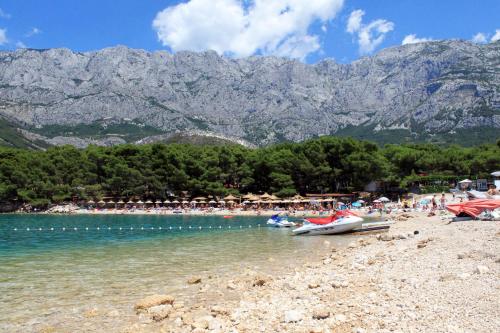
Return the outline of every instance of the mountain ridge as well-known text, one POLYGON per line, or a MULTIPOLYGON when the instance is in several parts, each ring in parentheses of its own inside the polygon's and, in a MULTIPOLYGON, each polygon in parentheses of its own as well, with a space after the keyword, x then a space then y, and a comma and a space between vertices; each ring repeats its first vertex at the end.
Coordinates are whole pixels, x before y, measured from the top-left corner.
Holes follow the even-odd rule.
POLYGON ((54 125, 74 126, 95 124, 104 119, 128 119, 170 135, 190 131, 203 131, 244 140, 256 145, 264 145, 284 141, 299 141, 317 136, 355 133, 358 128, 369 138, 395 133, 394 141, 416 141, 460 139, 455 133, 466 131, 492 133, 484 136, 486 141, 495 139, 495 130, 500 128, 500 42, 480 45, 458 40, 428 42, 387 48, 370 57, 363 57, 349 64, 339 64, 329 58, 312 65, 289 59, 269 56, 236 59, 220 56, 212 50, 200 53, 185 51, 172 54, 165 51, 150 52, 121 46, 86 52, 74 52, 68 49, 0 51, 0 115, 24 124, 25 130, 36 129, 38 134, 44 134, 44 129, 54 125))

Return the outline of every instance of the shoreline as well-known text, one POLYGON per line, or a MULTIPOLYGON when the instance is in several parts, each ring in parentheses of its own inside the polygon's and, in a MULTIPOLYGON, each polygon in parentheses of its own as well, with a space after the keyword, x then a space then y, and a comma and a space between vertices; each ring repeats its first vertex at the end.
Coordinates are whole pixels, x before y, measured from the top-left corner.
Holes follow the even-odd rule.
POLYGON ((428 217, 421 213, 412 212, 410 218, 402 217, 389 231, 356 236, 346 249, 335 249, 325 240, 324 254, 303 262, 301 267, 284 267, 282 275, 272 276, 250 269, 241 274, 217 278, 202 276, 193 278, 186 286, 194 291, 192 299, 169 296, 163 304, 160 295, 144 308, 140 308, 141 301, 136 300, 137 322, 129 327, 128 332, 252 332, 256 331, 277 332, 431 332, 491 332, 500 330, 500 306, 496 300, 500 299, 500 223, 493 221, 483 222, 479 221, 448 224, 441 216, 428 217))

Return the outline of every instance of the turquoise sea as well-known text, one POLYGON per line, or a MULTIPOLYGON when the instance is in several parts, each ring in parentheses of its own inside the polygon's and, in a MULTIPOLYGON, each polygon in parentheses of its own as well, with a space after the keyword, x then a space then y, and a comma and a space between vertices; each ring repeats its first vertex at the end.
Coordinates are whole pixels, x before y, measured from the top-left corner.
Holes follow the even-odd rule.
MULTIPOLYGON (((201 217, 187 216, 113 215, 90 216, 86 215, 65 216, 43 215, 0 215, 0 314, 0 332, 24 332, 37 331, 45 325, 61 326, 68 331, 80 331, 82 323, 89 324, 82 314, 89 309, 97 308, 112 313, 120 313, 120 320, 133 315, 132 308, 136 300, 153 293, 172 293, 179 295, 191 292, 186 286, 186 279, 194 274, 203 276, 233 274, 249 267, 271 273, 297 262, 299 258, 313 257, 315 252, 323 252, 325 239, 341 247, 350 241, 350 236, 334 237, 292 237, 289 230, 266 227, 267 217, 235 217, 227 220, 220 216, 201 217)), ((114 320, 107 316, 103 320, 110 324, 114 320)))

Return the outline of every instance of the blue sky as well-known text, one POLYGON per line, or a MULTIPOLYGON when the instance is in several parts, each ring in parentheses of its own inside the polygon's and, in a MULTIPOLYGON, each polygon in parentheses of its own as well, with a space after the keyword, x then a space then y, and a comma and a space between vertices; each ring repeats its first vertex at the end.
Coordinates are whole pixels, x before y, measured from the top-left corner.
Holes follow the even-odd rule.
POLYGON ((390 46, 401 45, 406 36, 406 42, 416 42, 428 39, 464 39, 484 43, 500 38, 500 0, 467 1, 447 0, 228 0, 187 0, 183 1, 149 0, 0 0, 0 49, 14 49, 18 47, 43 48, 65 47, 78 51, 94 50, 119 44, 151 51, 165 49, 173 52, 186 49, 199 51, 210 48, 229 56, 240 57, 255 54, 269 54, 297 58, 311 63, 330 56, 340 62, 348 62, 390 46))

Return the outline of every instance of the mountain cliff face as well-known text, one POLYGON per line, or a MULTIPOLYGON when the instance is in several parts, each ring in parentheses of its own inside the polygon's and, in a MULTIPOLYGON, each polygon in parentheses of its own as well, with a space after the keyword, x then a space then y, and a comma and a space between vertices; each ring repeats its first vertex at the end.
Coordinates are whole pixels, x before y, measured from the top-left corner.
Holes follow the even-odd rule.
MULTIPOLYGON (((453 135, 467 132, 492 137, 497 136, 500 128, 500 42, 482 45, 461 41, 438 41, 388 48, 371 57, 362 58, 350 64, 338 64, 331 60, 325 60, 313 65, 276 57, 256 57, 233 59, 219 56, 214 52, 180 52, 173 55, 163 51, 151 53, 119 46, 94 52, 79 53, 64 49, 34 50, 27 49, 0 53, 0 116, 26 130, 50 137, 58 137, 62 144, 65 137, 85 137, 71 129, 95 126, 104 122, 154 129, 153 135, 190 131, 203 131, 246 140, 253 144, 262 145, 287 140, 297 141, 320 135, 339 134, 361 136, 368 138, 383 134, 399 142, 403 140, 425 140, 434 136, 453 135)), ((147 136, 148 132, 142 129, 142 135, 147 136)))

